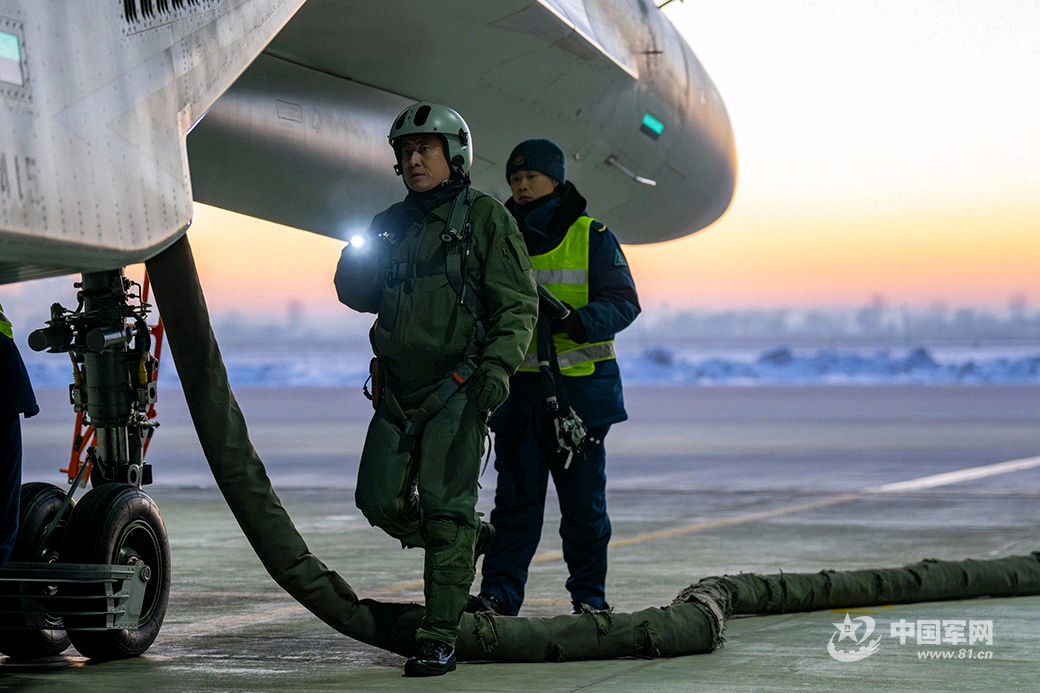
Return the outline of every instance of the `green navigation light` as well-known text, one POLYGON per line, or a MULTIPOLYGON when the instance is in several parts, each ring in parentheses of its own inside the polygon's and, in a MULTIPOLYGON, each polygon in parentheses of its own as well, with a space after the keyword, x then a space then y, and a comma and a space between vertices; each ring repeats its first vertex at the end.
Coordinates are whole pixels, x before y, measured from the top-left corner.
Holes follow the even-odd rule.
POLYGON ((20 86, 24 84, 22 75, 20 42, 18 36, 7 32, 0 31, 0 81, 20 86))
POLYGON ((20 51, 20 45, 18 36, 6 32, 0 31, 0 58, 8 60, 12 60, 20 62, 21 58, 20 51))
POLYGON ((648 113, 643 116, 640 131, 649 136, 655 140, 659 138, 663 132, 665 127, 663 123, 648 113))

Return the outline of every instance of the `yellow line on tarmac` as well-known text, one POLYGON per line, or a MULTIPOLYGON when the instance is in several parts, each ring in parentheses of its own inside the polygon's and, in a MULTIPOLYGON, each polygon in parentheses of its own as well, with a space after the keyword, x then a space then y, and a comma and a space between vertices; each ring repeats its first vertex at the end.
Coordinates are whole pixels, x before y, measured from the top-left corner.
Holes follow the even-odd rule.
MULTIPOLYGON (((740 515, 695 523, 619 539, 611 539, 610 548, 619 548, 656 540, 788 515, 794 513, 826 507, 860 499, 868 495, 910 492, 1040 467, 1040 456, 1037 456, 959 470, 866 488, 858 492, 852 492, 740 515)), ((423 584, 420 579, 383 586, 373 591, 380 592, 395 592, 421 589, 423 584)), ((557 550, 536 555, 532 560, 532 564, 542 564, 562 560, 562 551, 557 550)))
MULTIPOLYGON (((697 523, 633 536, 621 539, 611 539, 610 548, 618 548, 670 537, 771 518, 837 504, 860 498, 863 494, 854 493, 839 495, 762 511, 697 523)), ((418 590, 424 586, 422 580, 413 580, 394 583, 377 587, 365 591, 372 593, 389 593, 418 590)), ((561 550, 537 554, 531 561, 532 565, 541 564, 562 560, 563 555, 561 550)))
MULTIPOLYGON (((969 468, 866 488, 861 491, 841 494, 775 508, 681 526, 637 535, 621 539, 612 539, 610 548, 619 548, 656 540, 767 519, 839 504, 878 494, 911 492, 1040 467, 1040 456, 969 468)), ((208 621, 180 625, 167 629, 177 635, 195 635, 293 617, 308 613, 298 604, 287 605, 274 605, 264 610, 222 617, 208 621)), ((365 590, 366 594, 388 594, 419 591, 423 586, 423 580, 410 580, 378 586, 365 590)), ((554 551, 535 555, 531 564, 541 564, 562 560, 562 551, 554 551)))
MULTIPOLYGON (((975 467, 867 488, 859 492, 851 492, 791 505, 714 520, 706 521, 633 536, 622 539, 611 539, 610 548, 629 546, 649 541, 782 516, 807 510, 811 510, 847 502, 875 494, 907 492, 931 488, 1040 467, 1040 456, 975 467)), ((544 563, 562 559, 562 550, 536 555, 531 563, 544 563)))
POLYGON ((900 482, 891 483, 865 489, 864 493, 895 493, 921 490, 931 488, 1034 468, 1040 466, 1040 456, 1037 456, 948 472, 900 482))
MULTIPOLYGON (((714 520, 700 522, 619 539, 611 539, 610 548, 624 547, 649 541, 666 538, 749 522, 777 517, 806 510, 810 510, 846 502, 861 497, 858 493, 838 495, 801 503, 714 520)), ((541 563, 562 559, 562 551, 556 551, 535 556, 532 563, 541 563)))

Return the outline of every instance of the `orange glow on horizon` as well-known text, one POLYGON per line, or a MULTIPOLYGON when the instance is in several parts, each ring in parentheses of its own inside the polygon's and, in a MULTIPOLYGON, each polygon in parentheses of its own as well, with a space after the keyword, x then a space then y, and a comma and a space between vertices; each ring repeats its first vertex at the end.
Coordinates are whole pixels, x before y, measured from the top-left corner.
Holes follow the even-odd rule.
POLYGON ((209 309, 215 313, 261 313, 269 310, 281 315, 289 303, 298 303, 309 312, 328 313, 346 309, 337 300, 332 277, 344 242, 316 234, 244 216, 213 207, 195 204, 195 221, 187 232, 209 309))
MULTIPOLYGON (((862 306, 879 296, 892 306, 925 307, 941 301, 949 305, 1002 308, 1017 296, 1036 306, 1039 298, 1036 276, 1040 253, 1035 217, 1010 210, 1005 214, 971 213, 961 210, 864 218, 853 213, 842 219, 782 217, 772 219, 734 209, 713 227, 679 240, 651 245, 626 245, 624 249, 635 277, 644 308, 719 310, 792 307, 797 308, 862 306)), ((309 313, 324 314, 347 310, 337 302, 332 279, 343 242, 197 204, 195 222, 188 233, 210 308, 215 313, 283 313, 287 304, 298 303, 309 313)))
POLYGON ((960 210, 942 214, 870 219, 852 215, 844 219, 803 218, 798 225, 790 217, 777 222, 737 213, 690 237, 663 244, 625 246, 646 309, 658 307, 712 309, 797 307, 836 307, 865 305, 878 295, 891 304, 922 307, 941 301, 954 305, 1004 308, 1015 297, 1038 300, 1036 275, 1040 260, 1040 237, 1034 215, 1011 212, 1005 215, 967 214, 960 210))

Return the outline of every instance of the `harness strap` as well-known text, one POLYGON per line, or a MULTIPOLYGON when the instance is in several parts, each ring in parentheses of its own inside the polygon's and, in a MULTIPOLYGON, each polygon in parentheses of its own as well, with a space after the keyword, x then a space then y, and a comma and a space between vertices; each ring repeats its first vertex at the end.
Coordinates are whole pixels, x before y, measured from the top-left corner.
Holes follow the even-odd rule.
POLYGON ((459 304, 465 306, 476 322, 476 342, 483 342, 487 331, 486 320, 487 310, 479 296, 479 292, 466 273, 466 264, 470 252, 471 228, 469 213, 473 198, 473 189, 468 186, 453 201, 449 212, 445 231, 441 238, 447 243, 445 269, 448 280, 459 297, 459 304))
POLYGON ((565 454, 564 469, 568 469, 575 454, 584 454, 584 445, 587 434, 587 430, 581 419, 570 404, 566 386, 563 382, 554 343, 551 336, 551 319, 546 311, 540 311, 538 322, 537 360, 548 413, 553 423, 557 444, 557 451, 565 454))
POLYGON ((386 399, 391 412, 397 419, 404 422, 403 430, 406 437, 414 438, 420 434, 427 422, 434 418, 445 407, 447 402, 465 383, 473 374, 478 366, 472 358, 467 358, 446 377, 440 383, 436 389, 423 400, 410 417, 406 415, 396 398, 387 388, 386 399))

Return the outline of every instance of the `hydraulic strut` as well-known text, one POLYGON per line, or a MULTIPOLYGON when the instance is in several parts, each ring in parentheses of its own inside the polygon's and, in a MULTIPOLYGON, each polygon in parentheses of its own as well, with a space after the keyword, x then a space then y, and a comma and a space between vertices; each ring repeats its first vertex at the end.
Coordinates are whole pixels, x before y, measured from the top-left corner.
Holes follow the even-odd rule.
MULTIPOLYGON (((125 276, 122 269, 82 274, 82 282, 76 283, 78 307, 71 311, 56 303, 51 306, 51 317, 46 326, 31 333, 27 342, 33 350, 69 354, 73 367, 73 382, 70 386, 70 400, 82 423, 93 428, 93 434, 81 437, 94 443, 87 448, 85 462, 91 466, 89 473, 92 483, 124 482, 136 488, 152 482, 151 466, 144 462, 145 446, 157 424, 148 417, 156 398, 157 360, 150 352, 152 334, 145 320, 150 306, 139 286, 125 276)), ((67 472, 71 480, 78 476, 78 460, 74 450, 73 460, 67 472)), ((83 440, 76 440, 73 447, 82 447, 83 440)))

